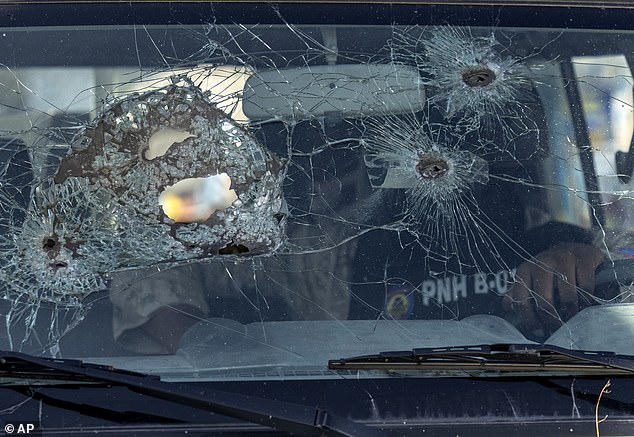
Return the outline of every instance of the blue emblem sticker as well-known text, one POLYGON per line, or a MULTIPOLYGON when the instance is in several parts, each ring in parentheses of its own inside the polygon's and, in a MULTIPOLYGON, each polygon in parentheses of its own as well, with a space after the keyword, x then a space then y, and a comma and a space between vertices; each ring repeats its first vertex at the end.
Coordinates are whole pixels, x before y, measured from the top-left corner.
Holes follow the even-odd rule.
POLYGON ((414 287, 410 284, 406 282, 399 284, 387 284, 386 289, 386 297, 384 310, 392 319, 401 320, 409 319, 413 316, 414 302, 414 287))

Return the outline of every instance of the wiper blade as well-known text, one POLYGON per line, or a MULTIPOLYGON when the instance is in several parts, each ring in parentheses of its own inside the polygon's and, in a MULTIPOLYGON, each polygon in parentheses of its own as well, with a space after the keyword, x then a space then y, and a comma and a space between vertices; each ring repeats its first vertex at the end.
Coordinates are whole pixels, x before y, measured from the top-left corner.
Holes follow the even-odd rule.
POLYGON ((392 351, 369 355, 330 360, 327 367, 332 370, 423 370, 446 371, 458 370, 469 371, 520 372, 543 371, 573 373, 573 372, 588 373, 629 374, 634 373, 634 356, 618 355, 611 352, 572 350, 552 345, 527 344, 495 344, 485 345, 439 348, 421 348, 408 351, 392 351))
POLYGON ((77 383, 101 383, 124 386, 133 391, 149 396, 198 408, 219 414, 301 435, 312 436, 354 436, 359 435, 370 436, 379 435, 375 430, 345 418, 338 417, 319 407, 313 407, 236 393, 208 389, 199 385, 195 387, 186 384, 162 382, 157 376, 117 369, 109 366, 86 363, 78 360, 66 360, 36 357, 21 353, 0 351, 0 379, 18 380, 23 378, 54 381, 65 380, 77 383))
POLYGON ((22 353, 2 351, 0 349, 0 386, 15 385, 32 385, 71 384, 110 384, 110 382, 97 377, 90 376, 88 369, 101 370, 108 372, 112 372, 151 379, 159 380, 158 376, 150 375, 119 369, 115 369, 111 366, 85 363, 79 360, 46 358, 37 357, 22 353))

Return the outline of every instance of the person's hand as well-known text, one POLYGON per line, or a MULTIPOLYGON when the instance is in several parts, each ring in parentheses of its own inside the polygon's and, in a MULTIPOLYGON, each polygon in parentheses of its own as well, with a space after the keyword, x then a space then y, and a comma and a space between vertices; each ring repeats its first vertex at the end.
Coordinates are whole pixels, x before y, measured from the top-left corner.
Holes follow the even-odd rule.
POLYGON ((518 267, 515 277, 515 281, 504 298, 503 305, 510 317, 524 334, 541 340, 550 334, 579 310, 579 302, 580 290, 591 294, 594 292, 595 270, 604 260, 604 254, 596 247, 580 243, 561 243, 537 255, 534 260, 526 261, 518 267))

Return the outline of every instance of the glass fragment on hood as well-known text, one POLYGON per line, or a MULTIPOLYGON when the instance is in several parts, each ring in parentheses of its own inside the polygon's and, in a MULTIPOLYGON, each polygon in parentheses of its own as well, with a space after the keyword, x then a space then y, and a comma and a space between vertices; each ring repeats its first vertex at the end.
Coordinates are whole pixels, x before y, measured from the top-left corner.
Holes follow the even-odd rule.
POLYGON ((238 254, 242 257, 271 254, 281 246, 285 237, 284 201, 281 189, 284 170, 283 162, 259 144, 254 137, 220 111, 205 93, 185 79, 176 79, 172 85, 146 93, 130 95, 111 104, 75 138, 70 152, 62 161, 50 187, 42 191, 20 229, 15 230, 16 253, 9 263, 8 278, 13 277, 13 292, 30 294, 39 301, 67 302, 79 299, 105 286, 102 274, 119 269, 145 266, 161 262, 176 263, 180 261, 238 254), (165 211, 166 197, 170 199, 172 211, 176 202, 202 209, 206 212, 182 220, 182 213, 176 220, 165 211))

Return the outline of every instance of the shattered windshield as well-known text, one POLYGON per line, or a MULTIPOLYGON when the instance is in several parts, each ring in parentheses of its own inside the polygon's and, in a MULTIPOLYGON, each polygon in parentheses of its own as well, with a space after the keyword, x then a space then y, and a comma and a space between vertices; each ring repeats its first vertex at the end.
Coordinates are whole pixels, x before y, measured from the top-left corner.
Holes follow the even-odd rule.
MULTIPOLYGON (((158 8, 155 16, 131 14, 114 24, 6 25, 0 30, 0 315, 0 347, 44 356, 71 357, 175 377, 241 378, 328 375, 327 359, 393 350, 502 343, 546 343, 568 348, 633 354, 634 308, 630 303, 634 251, 633 161, 632 32, 534 24, 530 28, 507 23, 499 9, 452 7, 355 5, 361 15, 334 19, 303 13, 305 6, 258 5, 260 17, 241 16, 231 4, 200 9, 200 19, 187 21, 180 8, 158 8), (477 10, 489 18, 468 21, 477 10)), ((140 5, 118 5, 129 12, 145 10, 140 5)))

